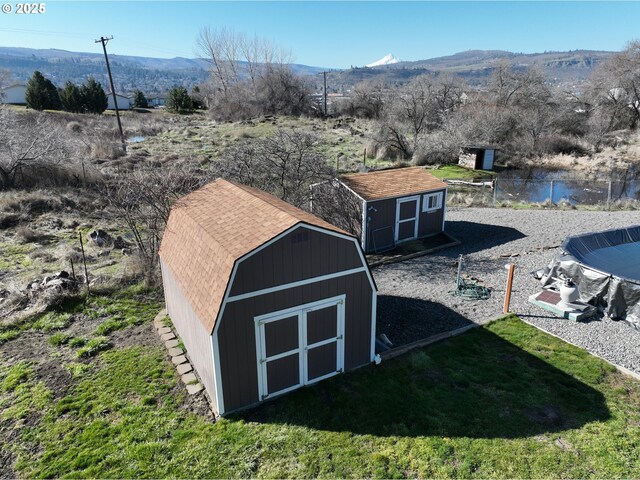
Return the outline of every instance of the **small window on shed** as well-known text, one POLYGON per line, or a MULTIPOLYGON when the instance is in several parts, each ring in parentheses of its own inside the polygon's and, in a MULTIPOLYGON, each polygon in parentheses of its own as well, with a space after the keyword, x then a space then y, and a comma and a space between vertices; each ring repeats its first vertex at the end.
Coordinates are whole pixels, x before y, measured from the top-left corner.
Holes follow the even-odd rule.
POLYGON ((422 212, 428 212, 440 209, 442 206, 443 193, 441 192, 431 194, 427 194, 423 196, 423 205, 422 212))

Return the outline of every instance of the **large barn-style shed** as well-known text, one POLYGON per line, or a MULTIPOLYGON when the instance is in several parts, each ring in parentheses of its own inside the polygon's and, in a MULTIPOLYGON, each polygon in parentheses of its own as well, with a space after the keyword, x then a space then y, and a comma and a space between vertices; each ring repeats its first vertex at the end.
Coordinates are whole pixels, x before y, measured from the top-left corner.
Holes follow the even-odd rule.
POLYGON ((362 247, 366 253, 383 251, 405 242, 434 235, 444 231, 445 221, 445 208, 447 184, 430 174, 422 167, 407 167, 341 176, 339 181, 360 200, 362 220, 359 231, 362 247))
POLYGON ((369 363, 374 360, 376 304, 376 287, 357 239, 336 227, 265 192, 228 181, 219 179, 184 197, 172 210, 160 249, 160 258, 167 310, 217 411, 221 415, 369 363))

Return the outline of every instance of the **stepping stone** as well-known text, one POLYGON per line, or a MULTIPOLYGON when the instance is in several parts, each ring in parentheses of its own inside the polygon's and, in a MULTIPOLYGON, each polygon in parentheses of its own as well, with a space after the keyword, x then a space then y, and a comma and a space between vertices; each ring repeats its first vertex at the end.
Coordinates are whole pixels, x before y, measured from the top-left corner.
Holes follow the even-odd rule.
POLYGON ((194 369, 193 368, 190 363, 184 363, 177 366, 177 370, 180 375, 186 374, 192 371, 194 369))
POLYGON ((165 341, 170 340, 172 340, 176 338, 175 334, 172 332, 168 333, 166 333, 162 335, 161 336, 161 340, 165 341))
POLYGON ((179 343, 180 342, 176 339, 171 339, 173 340, 168 340, 164 342, 167 349, 170 349, 176 347, 179 343))
POLYGON ((156 315, 154 319, 154 323, 157 327, 164 326, 165 326, 164 321, 167 316, 167 314, 166 309, 163 309, 156 315))
POLYGON ((166 326, 162 326, 162 327, 158 329, 158 333, 161 335, 169 333, 172 333, 172 329, 171 328, 166 326))
POLYGON ((180 356, 184 354, 184 352, 181 348, 173 347, 174 348, 169 348, 169 350, 168 352, 171 357, 175 357, 180 356))
POLYGON ((171 360, 174 365, 179 365, 183 364, 187 362, 186 356, 184 355, 179 355, 177 356, 173 356, 171 360))
POLYGON ((186 387, 188 394, 192 395, 196 394, 204 389, 204 387, 199 383, 195 384, 190 384, 186 386, 186 387))
POLYGON ((181 379, 183 382, 184 383, 188 385, 191 383, 196 383, 197 381, 197 379, 194 373, 187 373, 183 375, 182 374, 181 379))

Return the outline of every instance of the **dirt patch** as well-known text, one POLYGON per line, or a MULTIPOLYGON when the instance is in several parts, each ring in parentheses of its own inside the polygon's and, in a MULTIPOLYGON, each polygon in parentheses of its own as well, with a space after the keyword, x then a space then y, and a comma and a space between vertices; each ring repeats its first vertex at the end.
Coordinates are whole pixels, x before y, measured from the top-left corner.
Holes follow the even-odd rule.
POLYGON ((470 321, 442 304, 437 303, 426 300, 388 295, 379 295, 377 305, 377 318, 376 333, 379 335, 385 333, 395 347, 421 340, 437 334, 449 331, 469 325, 470 321))
MULTIPOLYGON (((216 421, 210 407, 209 400, 204 393, 203 391, 192 396, 187 394, 181 408, 189 412, 205 418, 212 422, 216 421)), ((184 385, 180 382, 179 386, 181 389, 185 389, 184 385)))
POLYGON ((31 331, 27 331, 22 333, 15 339, 7 342, 0 347, 0 358, 3 358, 7 363, 12 364, 22 361, 33 362, 40 362, 43 358, 47 358, 53 349, 48 343, 48 339, 51 334, 31 331))
POLYGON ((73 323, 63 332, 71 336, 82 337, 88 338, 92 336, 95 330, 105 319, 104 317, 94 318, 84 315, 75 315, 73 323))
POLYGON ((52 392, 55 398, 60 398, 65 396, 70 388, 74 383, 73 378, 69 371, 62 367, 58 361, 53 360, 38 364, 36 368, 36 374, 39 380, 43 381, 48 389, 52 392))
POLYGON ((134 346, 156 346, 162 343, 151 323, 146 323, 135 327, 113 332, 110 336, 110 339, 116 348, 124 348, 134 346))

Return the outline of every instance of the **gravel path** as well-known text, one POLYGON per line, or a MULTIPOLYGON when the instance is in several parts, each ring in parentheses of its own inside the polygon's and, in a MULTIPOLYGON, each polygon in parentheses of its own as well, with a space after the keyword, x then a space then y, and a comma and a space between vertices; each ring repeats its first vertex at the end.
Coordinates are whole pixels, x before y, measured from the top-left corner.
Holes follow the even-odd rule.
POLYGON ((539 291, 540 285, 529 273, 549 264, 559 246, 568 235, 640 224, 640 211, 602 212, 547 210, 523 210, 480 208, 460 208, 447 210, 446 231, 463 244, 435 254, 375 268, 373 273, 379 289, 377 333, 386 333, 395 344, 400 344, 463 326, 471 321, 481 324, 501 316, 505 289, 507 256, 515 254, 516 269, 510 309, 524 320, 537 326, 614 363, 640 374, 640 333, 627 324, 602 318, 586 322, 575 322, 558 318, 528 303, 528 296, 539 291), (455 286, 458 254, 464 254, 463 273, 476 278, 494 290, 489 300, 468 301, 448 294, 455 286), (420 320, 407 323, 407 318, 420 320))

